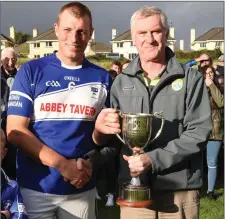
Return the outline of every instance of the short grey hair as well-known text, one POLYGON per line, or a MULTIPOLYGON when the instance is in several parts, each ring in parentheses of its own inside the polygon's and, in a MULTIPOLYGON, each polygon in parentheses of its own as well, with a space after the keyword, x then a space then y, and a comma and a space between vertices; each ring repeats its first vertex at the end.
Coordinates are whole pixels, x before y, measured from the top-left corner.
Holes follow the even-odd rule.
POLYGON ((160 9, 154 6, 143 6, 143 7, 136 11, 132 16, 130 22, 131 29, 132 31, 132 27, 136 19, 142 19, 155 15, 160 15, 161 21, 162 24, 166 31, 167 33, 169 30, 169 28, 168 19, 165 13, 160 9))
POLYGON ((11 52, 12 53, 16 56, 14 57, 17 58, 18 57, 18 53, 14 50, 15 49, 11 47, 8 47, 4 48, 1 52, 1 60, 2 60, 6 57, 7 53, 11 52))

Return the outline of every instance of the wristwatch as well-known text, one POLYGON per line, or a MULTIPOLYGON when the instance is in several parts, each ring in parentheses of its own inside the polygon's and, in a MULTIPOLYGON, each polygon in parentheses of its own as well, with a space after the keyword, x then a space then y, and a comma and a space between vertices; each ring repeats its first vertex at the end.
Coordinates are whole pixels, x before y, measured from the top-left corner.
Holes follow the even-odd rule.
POLYGON ((7 216, 3 213, 1 211, 1 219, 7 219, 7 216))

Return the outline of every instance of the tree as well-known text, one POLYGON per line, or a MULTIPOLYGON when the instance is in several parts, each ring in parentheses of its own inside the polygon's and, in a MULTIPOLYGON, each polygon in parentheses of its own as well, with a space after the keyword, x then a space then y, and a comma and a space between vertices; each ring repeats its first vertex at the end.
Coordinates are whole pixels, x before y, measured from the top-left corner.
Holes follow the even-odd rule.
POLYGON ((24 33, 20 31, 16 32, 15 33, 15 40, 16 44, 21 44, 25 42, 31 38, 31 35, 30 35, 26 33, 24 33))

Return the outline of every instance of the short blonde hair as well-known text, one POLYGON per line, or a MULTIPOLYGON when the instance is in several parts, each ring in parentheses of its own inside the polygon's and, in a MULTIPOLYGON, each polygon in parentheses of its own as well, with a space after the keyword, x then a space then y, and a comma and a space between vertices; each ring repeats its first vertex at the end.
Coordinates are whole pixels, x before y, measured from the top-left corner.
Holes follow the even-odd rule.
POLYGON ((136 11, 132 16, 130 22, 131 30, 132 32, 132 27, 135 21, 135 20, 140 19, 146 18, 155 15, 160 15, 161 21, 162 24, 166 31, 167 33, 169 30, 169 28, 168 19, 165 13, 160 9, 154 6, 143 6, 143 7, 136 11))

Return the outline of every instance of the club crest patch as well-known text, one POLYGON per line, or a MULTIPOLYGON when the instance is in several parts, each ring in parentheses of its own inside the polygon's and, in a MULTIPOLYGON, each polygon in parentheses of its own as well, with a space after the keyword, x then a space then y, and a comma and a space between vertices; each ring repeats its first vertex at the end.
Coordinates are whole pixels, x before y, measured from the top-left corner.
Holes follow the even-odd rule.
POLYGON ((172 86, 172 90, 177 91, 181 90, 183 86, 183 81, 185 80, 181 79, 178 79, 174 81, 171 86, 172 86))

